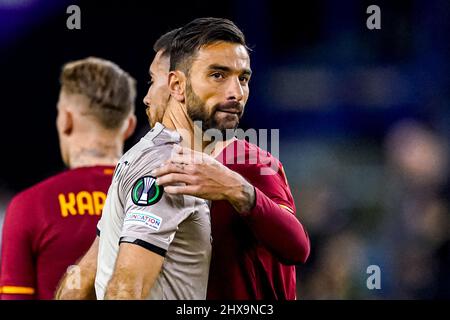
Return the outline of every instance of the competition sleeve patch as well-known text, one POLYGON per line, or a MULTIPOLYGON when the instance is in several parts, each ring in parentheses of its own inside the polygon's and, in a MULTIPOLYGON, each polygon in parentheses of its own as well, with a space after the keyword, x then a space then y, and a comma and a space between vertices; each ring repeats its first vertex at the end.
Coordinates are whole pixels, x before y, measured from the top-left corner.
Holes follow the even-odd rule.
POLYGON ((156 184, 156 178, 152 176, 145 176, 138 179, 133 185, 131 192, 131 198, 134 204, 140 206, 149 206, 154 204, 158 202, 162 197, 164 191, 163 187, 156 184))
POLYGON ((132 212, 127 213, 124 220, 124 224, 130 224, 141 225, 149 228, 155 231, 159 230, 162 223, 162 218, 154 214, 147 212, 136 211, 132 211, 132 212))

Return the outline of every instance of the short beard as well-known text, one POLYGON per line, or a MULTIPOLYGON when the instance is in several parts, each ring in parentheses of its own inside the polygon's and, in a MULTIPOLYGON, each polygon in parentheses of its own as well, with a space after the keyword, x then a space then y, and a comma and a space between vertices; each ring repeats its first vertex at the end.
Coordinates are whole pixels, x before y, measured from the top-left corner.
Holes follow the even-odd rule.
POLYGON ((239 121, 234 128, 224 128, 218 123, 214 117, 215 112, 220 105, 218 104, 214 105, 211 110, 211 114, 208 113, 205 102, 200 99, 195 93, 192 88, 189 77, 186 83, 186 103, 188 116, 190 117, 193 122, 197 121, 201 121, 202 127, 202 131, 204 132, 210 129, 214 129, 220 132, 223 140, 229 139, 232 136, 234 136, 234 133, 239 123, 239 121))

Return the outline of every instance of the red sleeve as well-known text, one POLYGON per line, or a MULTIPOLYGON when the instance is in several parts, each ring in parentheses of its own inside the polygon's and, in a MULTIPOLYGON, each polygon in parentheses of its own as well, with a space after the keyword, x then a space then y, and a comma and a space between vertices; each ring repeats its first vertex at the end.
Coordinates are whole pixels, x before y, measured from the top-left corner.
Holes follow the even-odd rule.
POLYGON ((295 215, 296 211, 294 201, 287 182, 281 170, 271 175, 260 175, 261 166, 253 166, 259 169, 257 173, 251 168, 248 177, 249 182, 255 187, 255 193, 256 199, 254 208, 249 212, 244 214, 245 219, 251 228, 256 238, 265 246, 282 262, 286 264, 296 264, 305 263, 309 255, 310 249, 310 243, 308 235, 305 229, 295 215))
POLYGON ((1 255, 0 266, 0 299, 5 300, 28 299, 34 299, 35 285, 35 270, 33 262, 32 245, 32 232, 33 222, 32 220, 34 215, 32 202, 28 203, 27 199, 23 195, 19 195, 12 200, 7 210, 3 226, 1 255))

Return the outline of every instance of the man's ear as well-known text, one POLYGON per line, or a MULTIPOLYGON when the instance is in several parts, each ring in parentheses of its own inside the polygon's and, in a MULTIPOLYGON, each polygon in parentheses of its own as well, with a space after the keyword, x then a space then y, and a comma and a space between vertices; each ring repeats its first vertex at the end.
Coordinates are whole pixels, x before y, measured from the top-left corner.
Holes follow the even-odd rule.
POLYGON ((168 84, 171 96, 177 101, 183 103, 184 103, 185 99, 186 75, 183 72, 179 71, 170 71, 168 77, 168 84))
POLYGON ((64 110, 60 110, 61 114, 61 125, 62 133, 67 136, 71 134, 73 130, 74 122, 73 115, 71 111, 66 109, 62 109, 64 110))
POLYGON ((123 139, 124 141, 130 137, 134 132, 136 127, 137 121, 137 119, 135 115, 133 114, 128 117, 128 118, 125 122, 125 128, 123 136, 123 139))

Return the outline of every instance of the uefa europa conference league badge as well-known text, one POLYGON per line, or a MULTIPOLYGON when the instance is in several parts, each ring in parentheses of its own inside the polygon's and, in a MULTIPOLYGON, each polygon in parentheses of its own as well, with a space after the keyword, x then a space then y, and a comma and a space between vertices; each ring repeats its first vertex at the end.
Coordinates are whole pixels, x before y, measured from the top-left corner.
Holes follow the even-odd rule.
POLYGON ((134 184, 131 192, 132 192, 131 196, 133 203, 139 206, 148 206, 157 203, 161 198, 163 194, 163 187, 156 184, 156 178, 151 176, 145 176, 138 179, 134 184))

